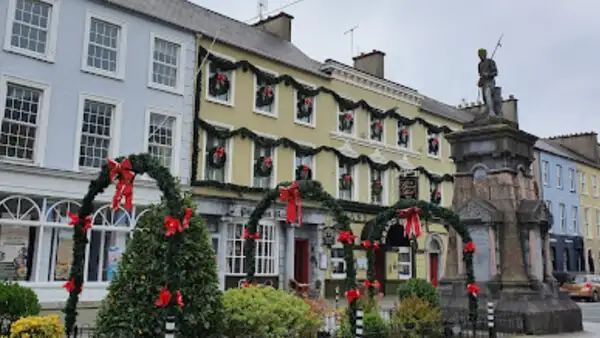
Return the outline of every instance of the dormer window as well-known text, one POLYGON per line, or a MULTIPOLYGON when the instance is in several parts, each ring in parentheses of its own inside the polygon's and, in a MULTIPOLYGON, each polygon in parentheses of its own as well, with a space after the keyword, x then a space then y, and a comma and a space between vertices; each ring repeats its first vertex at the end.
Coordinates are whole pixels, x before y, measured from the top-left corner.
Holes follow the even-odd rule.
POLYGON ((440 137, 439 132, 431 131, 433 130, 429 129, 427 131, 427 141, 428 155, 434 157, 439 157, 440 155, 440 137))

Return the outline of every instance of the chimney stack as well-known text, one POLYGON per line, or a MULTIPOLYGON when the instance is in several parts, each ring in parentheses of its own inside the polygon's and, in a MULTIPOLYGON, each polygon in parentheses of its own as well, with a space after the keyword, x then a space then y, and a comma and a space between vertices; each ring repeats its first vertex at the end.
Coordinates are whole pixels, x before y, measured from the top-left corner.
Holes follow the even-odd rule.
POLYGON ((272 16, 257 22, 254 26, 262 29, 284 40, 291 42, 291 23, 294 17, 284 12, 280 12, 279 14, 272 16))
POLYGON ((362 71, 382 79, 384 78, 384 61, 385 53, 374 49, 369 53, 362 53, 359 56, 353 57, 354 64, 354 68, 362 71))

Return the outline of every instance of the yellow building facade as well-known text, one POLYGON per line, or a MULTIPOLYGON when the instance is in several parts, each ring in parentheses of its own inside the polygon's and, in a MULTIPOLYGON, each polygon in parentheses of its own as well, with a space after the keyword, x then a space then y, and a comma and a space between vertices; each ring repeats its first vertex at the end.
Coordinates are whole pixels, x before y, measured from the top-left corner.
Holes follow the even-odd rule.
POLYGON ((579 194, 581 209, 581 214, 582 234, 584 239, 585 257, 585 270, 590 273, 598 272, 600 261, 600 191, 598 185, 598 179, 600 179, 600 168, 595 166, 578 162, 577 168, 579 179, 579 194))
MULTIPOLYGON (((351 218, 353 232, 360 237, 364 223, 401 198, 399 185, 416 179, 418 199, 431 200, 449 207, 452 202, 452 185, 450 177, 454 170, 444 132, 458 129, 466 114, 423 96, 416 91, 334 61, 320 63, 310 59, 290 43, 284 32, 274 29, 288 26, 289 15, 281 14, 256 25, 243 27, 254 36, 251 47, 199 36, 197 43, 199 59, 203 61, 198 69, 196 106, 198 114, 195 124, 195 150, 193 191, 201 213, 207 221, 217 258, 222 288, 238 286, 245 276, 242 233, 248 217, 266 189, 274 188, 279 182, 307 178, 320 181, 327 192, 338 199, 351 218), (255 48, 264 43, 269 49, 255 48)), ((256 276, 261 283, 287 288, 294 281, 307 284, 329 297, 345 278, 345 263, 336 242, 331 218, 322 206, 307 201, 303 203, 303 222, 301 226, 285 224, 284 204, 272 205, 259 223, 260 240, 256 252, 256 276)), ((377 271, 386 293, 393 293, 401 280, 413 277, 428 278, 435 283, 443 274, 446 232, 440 224, 429 224, 415 245, 390 242, 402 237, 401 226, 391 225, 387 243, 379 255, 377 271)), ((366 279, 366 254, 357 238, 355 253, 358 279, 366 279)))

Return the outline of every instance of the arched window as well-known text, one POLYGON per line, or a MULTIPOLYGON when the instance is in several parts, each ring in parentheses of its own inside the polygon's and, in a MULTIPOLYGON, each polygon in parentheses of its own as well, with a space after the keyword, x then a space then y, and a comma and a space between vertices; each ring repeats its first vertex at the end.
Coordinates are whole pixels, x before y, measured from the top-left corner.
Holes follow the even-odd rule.
POLYGON ((80 207, 80 203, 69 200, 62 200, 51 205, 46 212, 42 241, 43 253, 49 253, 49 257, 44 257, 40 264, 40 276, 39 280, 48 281, 67 281, 72 259, 73 241, 73 235, 72 228, 67 224, 70 222, 69 213, 77 213, 80 207))

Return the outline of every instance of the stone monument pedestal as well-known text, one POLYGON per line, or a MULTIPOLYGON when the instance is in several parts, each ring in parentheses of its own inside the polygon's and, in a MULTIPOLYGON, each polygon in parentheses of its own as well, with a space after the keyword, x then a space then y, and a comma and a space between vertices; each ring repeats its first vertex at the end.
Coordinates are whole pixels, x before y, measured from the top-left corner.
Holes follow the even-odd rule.
MULTIPOLYGON (((530 168, 533 159, 533 146, 538 138, 519 129, 516 124, 497 117, 484 116, 465 126, 464 130, 448 134, 447 138, 451 145, 451 155, 457 167, 454 184, 453 208, 468 227, 476 249, 473 261, 476 281, 481 290, 478 296, 479 312, 482 325, 487 317, 486 306, 489 301, 494 303, 496 311, 496 327, 498 332, 506 332, 537 335, 579 331, 583 330, 581 308, 568 297, 561 296, 551 271, 548 230, 554 220, 546 205, 540 198, 530 168)), ((450 229, 445 275, 439 285, 443 315, 446 321, 453 322, 459 313, 463 317, 468 313, 468 302, 462 258, 463 241, 450 229)))

